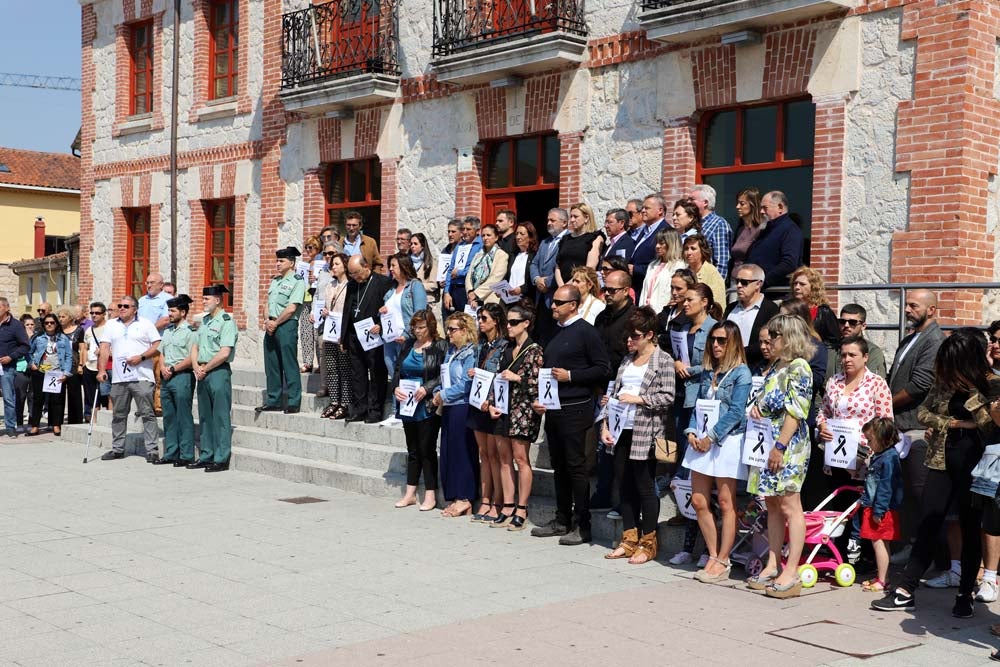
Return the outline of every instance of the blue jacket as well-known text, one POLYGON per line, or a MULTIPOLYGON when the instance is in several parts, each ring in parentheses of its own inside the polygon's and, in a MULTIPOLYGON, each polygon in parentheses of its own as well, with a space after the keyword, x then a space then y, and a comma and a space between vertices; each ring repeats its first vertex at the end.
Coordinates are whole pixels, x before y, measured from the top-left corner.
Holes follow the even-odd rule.
POLYGON ((861 506, 872 508, 872 513, 877 517, 883 517, 887 511, 899 508, 903 501, 902 468, 898 452, 894 447, 890 447, 884 451, 874 455, 870 461, 861 500, 861 506))
POLYGON ((18 360, 27 357, 29 353, 29 342, 23 324, 14 315, 9 315, 6 322, 0 322, 0 357, 7 356, 11 357, 11 363, 4 367, 12 370, 18 360))
MULTIPOLYGON (((73 359, 72 342, 66 335, 60 332, 56 338, 56 347, 59 360, 59 369, 67 376, 73 373, 73 359)), ((49 339, 48 335, 43 333, 33 338, 31 342, 31 347, 30 354, 31 364, 39 365, 45 352, 49 339)))
POLYGON ((654 231, 650 232, 644 230, 644 235, 641 241, 636 244, 630 260, 633 265, 633 273, 632 286, 636 294, 640 294, 649 264, 655 259, 655 235, 661 230, 666 228, 667 223, 664 218, 657 225, 654 231))
POLYGON ((545 294, 537 292, 538 302, 544 302, 546 307, 551 307, 552 296, 556 288, 555 271, 557 262, 559 242, 566 232, 565 230, 556 237, 549 237, 542 242, 531 263, 529 272, 532 285, 534 285, 537 278, 541 277, 546 279, 547 290, 545 294))
MULTIPOLYGON (((683 381, 684 400, 683 407, 687 408, 694 407, 698 398, 701 384, 700 379, 704 369, 703 363, 704 353, 709 333, 718 323, 711 317, 707 315, 701 327, 696 333, 693 345, 693 353, 690 360, 692 362, 689 367, 690 377, 683 381)), ((687 334, 691 327, 691 323, 689 321, 681 330, 687 334)), ((745 406, 746 397, 744 398, 744 410, 745 406)))
MULTIPOLYGON (((421 281, 415 279, 408 282, 404 288, 400 298, 402 316, 405 335, 408 338, 412 336, 410 329, 410 323, 413 316, 416 312, 427 309, 427 302, 426 291, 421 281)), ((384 294, 383 303, 387 303, 394 292, 395 292, 396 286, 395 284, 384 294)))
POLYGON ((758 265, 763 269, 765 276, 763 288, 789 285, 789 275, 802 264, 803 235, 797 224, 786 213, 773 220, 769 221, 749 249, 745 262, 758 265))
POLYGON ((470 244, 460 243, 456 244, 451 256, 451 265, 453 268, 460 248, 471 246, 469 253, 466 258, 464 266, 458 270, 454 278, 452 278, 452 269, 448 270, 445 277, 444 291, 448 292, 453 285, 465 292, 465 279, 471 264, 471 259, 482 249, 482 240, 478 235, 470 244))
MULTIPOLYGON (((720 401, 721 405, 719 420, 707 435, 713 443, 719 443, 728 436, 744 433, 746 426, 746 406, 752 386, 752 378, 749 368, 745 365, 740 365, 731 370, 727 375, 720 376, 721 381, 715 392, 715 399, 720 401)), ((698 397, 704 399, 709 397, 714 371, 706 368, 701 375, 698 397)), ((689 428, 685 430, 685 435, 689 433, 697 435, 696 413, 692 412, 689 428)))
POLYGON ((630 234, 627 230, 621 236, 613 245, 608 247, 603 254, 603 258, 619 256, 618 251, 624 251, 624 258, 626 262, 630 261, 635 248, 635 242, 630 234))
POLYGON ((471 385, 471 379, 468 375, 468 371, 476 366, 476 346, 470 344, 456 351, 452 345, 448 350, 448 370, 451 386, 446 390, 440 385, 435 389, 435 393, 442 393, 442 399, 445 405, 460 403, 467 400, 471 385))

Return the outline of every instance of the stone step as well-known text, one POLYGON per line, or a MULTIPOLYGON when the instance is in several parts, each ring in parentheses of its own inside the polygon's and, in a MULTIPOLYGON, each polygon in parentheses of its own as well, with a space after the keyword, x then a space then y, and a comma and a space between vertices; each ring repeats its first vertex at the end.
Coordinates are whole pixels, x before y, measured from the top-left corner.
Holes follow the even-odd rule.
MULTIPOLYGON (((234 366, 232 369, 232 381, 234 385, 257 387, 262 388, 266 387, 266 376, 262 368, 254 367, 254 368, 234 366)), ((315 394, 322 386, 323 373, 300 373, 303 393, 310 393, 315 394)))

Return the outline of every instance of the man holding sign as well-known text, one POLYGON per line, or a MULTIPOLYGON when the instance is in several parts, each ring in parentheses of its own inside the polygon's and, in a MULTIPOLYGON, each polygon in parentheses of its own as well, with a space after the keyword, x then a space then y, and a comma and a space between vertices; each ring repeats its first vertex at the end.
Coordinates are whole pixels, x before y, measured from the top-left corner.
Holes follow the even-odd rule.
POLYGON ((112 449, 100 457, 106 461, 124 458, 127 423, 133 399, 136 404, 136 412, 142 421, 147 462, 152 462, 158 458, 158 427, 153 408, 154 377, 153 372, 153 361, 159 354, 160 335, 153 322, 137 317, 137 301, 133 296, 127 295, 120 298, 117 307, 119 316, 107 323, 101 338, 98 365, 98 382, 107 381, 107 360, 112 360, 111 381, 111 399, 113 406, 112 429, 112 449))
POLYGON ((348 273, 351 280, 348 285, 344 311, 345 321, 342 325, 343 340, 350 356, 354 401, 346 421, 363 421, 374 424, 382 421, 382 411, 387 389, 388 374, 382 351, 378 349, 381 345, 381 340, 375 347, 370 344, 381 336, 379 309, 383 306, 385 294, 391 289, 391 280, 386 276, 373 272, 364 255, 354 255, 348 262, 348 273), (371 318, 374 323, 363 332, 359 332, 355 324, 371 318))
POLYGON ((568 284, 556 289, 552 301, 553 317, 557 324, 557 332, 545 348, 544 359, 552 378, 558 383, 558 409, 546 409, 544 391, 551 388, 539 378, 539 398, 532 406, 538 414, 549 412, 544 424, 554 473, 557 503, 556 517, 546 525, 534 528, 531 535, 541 537, 560 536, 560 545, 576 545, 592 541, 589 503, 590 489, 586 452, 586 434, 593 421, 595 388, 603 385, 610 371, 607 353, 596 330, 580 316, 578 310, 582 295, 575 286, 568 284))

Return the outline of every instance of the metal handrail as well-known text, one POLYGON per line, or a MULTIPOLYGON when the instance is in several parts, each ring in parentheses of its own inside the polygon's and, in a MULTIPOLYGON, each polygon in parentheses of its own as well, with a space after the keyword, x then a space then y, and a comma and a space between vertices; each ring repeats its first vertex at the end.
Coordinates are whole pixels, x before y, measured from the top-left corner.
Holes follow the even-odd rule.
POLYGON ((584 7, 584 0, 434 0, 432 53, 434 57, 446 56, 459 52, 530 35, 558 32, 570 33, 585 36, 587 32, 584 7))
POLYGON ((708 9, 727 4, 734 4, 744 0, 641 0, 641 7, 645 10, 654 10, 673 6, 682 11, 692 8, 699 8, 708 9))

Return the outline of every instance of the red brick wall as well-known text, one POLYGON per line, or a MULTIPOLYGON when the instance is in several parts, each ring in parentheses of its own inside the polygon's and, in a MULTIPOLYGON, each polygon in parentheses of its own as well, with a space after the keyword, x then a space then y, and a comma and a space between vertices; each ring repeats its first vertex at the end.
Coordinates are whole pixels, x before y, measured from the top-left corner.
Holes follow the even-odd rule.
POLYGON ((526 93, 525 97, 526 115, 524 129, 525 133, 532 133, 550 130, 553 126, 558 108, 561 75, 557 73, 529 79, 526 83, 526 93))
MULTIPOLYGON (((993 97, 997 38, 1000 34, 1000 7, 994 2, 941 3, 934 0, 921 0, 904 6, 902 40, 916 40, 915 86, 913 100, 901 102, 898 110, 896 170, 911 172, 909 229, 894 233, 892 248, 892 280, 897 281, 992 281, 994 258, 993 241, 986 233, 987 185, 990 174, 996 174, 1000 136, 996 120, 1000 115, 1000 105, 993 97), (961 261, 956 261, 955 252, 941 252, 942 248, 961 247, 961 261)), ((942 317, 965 323, 980 323, 982 316, 981 291, 965 291, 940 294, 942 317)))
POLYGON ((763 74, 763 95, 765 99, 787 96, 804 92, 811 72, 817 31, 808 27, 768 33, 765 38, 765 64, 763 74))
POLYGON ((326 215, 324 189, 324 169, 317 167, 306 172, 304 176, 304 233, 302 237, 306 238, 311 235, 318 235, 320 231, 326 224, 326 215))
POLYGON ((842 190, 844 181, 845 159, 846 99, 841 97, 815 99, 816 108, 815 127, 811 248, 811 266, 823 274, 825 281, 829 283, 840 283, 840 271, 842 236, 842 190))
POLYGON ((581 158, 580 147, 583 137, 583 131, 559 134, 560 148, 559 183, 559 206, 567 209, 572 205, 582 200, 581 173, 581 158))
POLYGON ((692 71, 696 104, 699 109, 730 105, 736 103, 736 58, 734 46, 715 45, 693 51, 691 55, 692 71))
POLYGON ((398 158, 386 158, 381 161, 381 200, 380 211, 381 215, 380 226, 380 250, 384 257, 396 252, 395 236, 398 226, 398 181, 397 177, 398 165, 398 158))
POLYGON ((319 120, 318 137, 321 163, 327 163, 341 160, 342 151, 341 144, 341 119, 334 119, 323 118, 319 120))
POLYGON ((598 68, 653 57, 667 51, 669 47, 647 39, 645 31, 632 31, 591 40, 588 43, 588 57, 587 66, 591 68, 598 68))
POLYGON ((95 78, 95 69, 93 61, 93 43, 97 30, 97 22, 93 4, 81 6, 81 140, 80 231, 81 235, 78 286, 80 302, 84 303, 90 300, 93 295, 93 273, 91 267, 92 255, 94 248, 94 227, 92 213, 92 200, 94 191, 93 176, 93 145, 95 124, 93 108, 93 93, 95 78))
POLYGON ((355 115, 355 149, 354 158, 370 157, 376 154, 381 122, 381 106, 375 108, 357 111, 355 115))
POLYGON ((687 192, 695 181, 696 163, 696 123, 687 119, 678 119, 664 129, 662 173, 661 188, 664 195, 668 200, 675 200, 687 192))
MULTIPOLYGON (((194 99, 188 120, 192 123, 198 122, 201 113, 207 110, 205 105, 210 97, 210 64, 211 66, 209 20, 210 0, 192 0, 194 34, 195 72, 193 89, 194 99)), ((252 47, 249 38, 249 0, 239 0, 238 7, 239 22, 238 27, 238 67, 239 77, 237 81, 237 114, 249 113, 252 108, 252 101, 248 93, 246 78, 249 71, 249 52, 252 47)))
MULTIPOLYGON (((207 234, 207 217, 204 202, 200 199, 187 201, 190 211, 189 260, 189 279, 188 294, 194 298, 196 304, 201 302, 197 299, 201 292, 201 288, 205 286, 206 270, 207 234)), ((236 216, 237 228, 239 229, 243 220, 241 216, 236 216)), ((236 285, 241 282, 242 275, 237 271, 236 276, 236 285)), ((237 245, 237 256, 243 254, 238 250, 241 246, 237 245)))
POLYGON ((479 136, 480 140, 503 137, 506 133, 507 114, 506 109, 506 93, 504 88, 483 88, 476 91, 475 104, 479 136))

